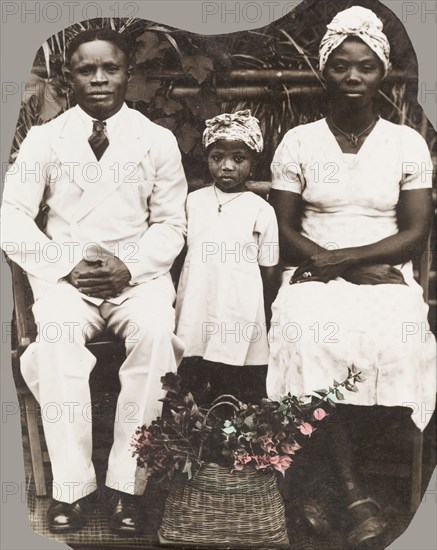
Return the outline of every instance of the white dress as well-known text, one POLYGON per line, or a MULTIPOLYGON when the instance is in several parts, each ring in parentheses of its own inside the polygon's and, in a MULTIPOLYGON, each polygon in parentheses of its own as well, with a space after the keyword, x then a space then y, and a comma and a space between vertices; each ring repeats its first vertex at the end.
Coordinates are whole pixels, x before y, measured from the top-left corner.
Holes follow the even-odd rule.
MULTIPOLYGON (((435 340, 427 322, 428 307, 423 300, 421 287, 413 279, 412 264, 408 262, 400 267, 407 284, 355 285, 339 277, 327 283, 309 282, 297 285, 288 285, 295 267, 284 270, 281 289, 273 306, 272 328, 269 336, 271 353, 267 379, 268 396, 287 393, 306 394, 345 379, 348 365, 355 364, 365 377, 357 393, 344 392, 345 403, 364 405, 408 406, 412 408, 412 419, 421 430, 427 425, 435 406, 436 378, 435 366, 436 356, 435 340)), ((301 194, 305 202, 301 233, 327 249, 361 246, 373 243, 397 233, 396 208, 400 191, 431 187, 432 163, 426 143, 414 129, 380 119, 356 155, 344 155, 324 119, 289 130, 277 150, 272 163, 273 188, 301 194)))
POLYGON ((259 266, 272 266, 277 264, 279 254, 277 221, 274 210, 265 200, 251 192, 244 192, 241 196, 223 193, 216 188, 219 199, 222 204, 236 196, 218 212, 218 201, 212 186, 189 193, 187 201, 188 231, 187 240, 188 250, 178 288, 176 306, 176 332, 185 344, 186 349, 185 356, 200 356, 206 360, 239 366, 267 364, 269 355, 264 309, 263 288, 259 266))

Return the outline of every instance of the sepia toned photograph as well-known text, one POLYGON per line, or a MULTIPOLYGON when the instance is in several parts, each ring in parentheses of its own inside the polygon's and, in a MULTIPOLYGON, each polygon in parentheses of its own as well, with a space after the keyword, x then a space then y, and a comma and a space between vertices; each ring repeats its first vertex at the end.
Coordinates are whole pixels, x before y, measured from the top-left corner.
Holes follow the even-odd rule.
MULTIPOLYGON (((341 550, 387 549, 405 532, 417 512, 436 465, 435 407, 436 391, 436 302, 435 225, 437 133, 421 106, 417 56, 402 21, 379 0, 304 0, 266 25, 252 30, 202 35, 135 16, 80 19, 48 37, 36 52, 24 89, 4 183, 1 206, 1 247, 10 272, 13 304, 10 365, 19 402, 28 522, 33 532, 79 550, 143 548, 341 550)), ((204 1, 202 14, 214 16, 224 6, 204 1)))

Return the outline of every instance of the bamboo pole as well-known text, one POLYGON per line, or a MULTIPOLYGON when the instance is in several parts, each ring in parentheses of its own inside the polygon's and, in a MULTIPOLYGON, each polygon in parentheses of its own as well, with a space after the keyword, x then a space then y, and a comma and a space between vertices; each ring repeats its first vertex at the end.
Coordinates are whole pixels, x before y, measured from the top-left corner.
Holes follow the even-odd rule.
MULTIPOLYGON (((288 95, 292 96, 310 94, 314 95, 323 93, 323 88, 319 87, 305 87, 279 88, 273 91, 270 87, 252 86, 229 86, 227 87, 220 87, 214 88, 214 94, 220 98, 240 98, 248 99, 252 98, 281 97, 288 95)), ((198 86, 189 87, 181 86, 176 86, 171 91, 170 96, 175 99, 180 98, 196 96, 205 92, 205 88, 198 86)))
MULTIPOLYGON (((254 82, 266 80, 267 81, 278 80, 282 82, 292 82, 296 81, 311 82, 315 82, 319 81, 312 71, 308 70, 285 70, 264 69, 260 70, 231 70, 227 76, 226 73, 219 73, 219 75, 224 75, 225 78, 234 79, 242 81, 250 81, 254 82)), ((407 82, 417 80, 418 75, 410 71, 410 72, 395 70, 389 72, 386 78, 389 80, 407 82)))
MULTIPOLYGON (((242 70, 219 71, 212 73, 213 79, 218 82, 245 82, 275 84, 289 83, 293 84, 297 82, 304 83, 316 83, 318 81, 315 75, 312 71, 304 69, 300 70, 276 69, 240 69, 242 70)), ((149 80, 167 80, 192 82, 194 80, 182 71, 176 71, 166 70, 154 71, 145 71, 146 78, 149 80)), ((411 71, 405 71, 393 70, 388 73, 386 80, 390 82, 397 82, 402 83, 411 82, 415 82, 418 78, 417 74, 411 71)), ((40 65, 33 67, 32 72, 43 78, 47 78, 47 70, 45 66, 40 65)))

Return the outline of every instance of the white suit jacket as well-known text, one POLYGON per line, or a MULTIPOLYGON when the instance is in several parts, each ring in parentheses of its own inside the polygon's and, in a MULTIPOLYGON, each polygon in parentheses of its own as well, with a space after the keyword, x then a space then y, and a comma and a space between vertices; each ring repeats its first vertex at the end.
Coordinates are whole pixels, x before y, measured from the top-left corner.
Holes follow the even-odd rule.
MULTIPOLYGON (((85 257, 93 257, 92 242, 110 250, 126 264, 132 276, 131 285, 141 283, 168 273, 174 260, 182 248, 186 231, 185 205, 187 185, 176 140, 171 132, 153 123, 139 112, 124 105, 114 117, 109 146, 98 163, 88 142, 90 131, 85 127, 83 115, 88 116, 78 107, 73 107, 52 121, 32 128, 23 142, 17 159, 7 172, 1 212, 2 222, 2 247, 9 257, 26 270, 36 300, 50 286, 58 283, 85 257), (40 231, 34 221, 42 199, 49 207, 45 234, 40 231)), ((122 297, 111 301, 124 301, 122 297)))

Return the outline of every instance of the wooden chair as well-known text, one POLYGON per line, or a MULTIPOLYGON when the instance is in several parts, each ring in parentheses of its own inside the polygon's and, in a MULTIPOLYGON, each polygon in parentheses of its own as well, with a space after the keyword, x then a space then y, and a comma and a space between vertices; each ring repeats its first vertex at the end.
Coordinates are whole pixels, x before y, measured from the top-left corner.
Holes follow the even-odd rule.
MULTIPOLYGON (((48 453, 43 450, 38 421, 40 414, 38 405, 33 395, 28 388, 20 372, 20 358, 28 346, 35 340, 37 332, 31 309, 33 302, 33 295, 25 272, 15 262, 10 262, 12 277, 14 307, 12 353, 12 364, 13 376, 18 395, 22 398, 26 428, 29 445, 32 470, 35 486, 36 496, 47 496, 47 488, 44 464, 49 462, 48 453)), ((108 335, 104 335, 97 340, 91 342, 86 346, 97 358, 97 363, 91 374, 90 381, 91 390, 118 392, 119 388, 118 370, 125 357, 124 343, 108 335), (104 363, 104 368, 99 368, 104 363)), ((93 448, 93 459, 105 458, 105 449, 100 448, 93 448)))
MULTIPOLYGON (((415 512, 419 506, 421 501, 422 481, 423 444, 423 432, 417 429, 414 434, 413 445, 413 453, 411 477, 411 488, 410 511, 415 512)), ((424 302, 429 303, 429 285, 431 265, 431 234, 430 234, 424 251, 420 257, 418 279, 423 291, 424 302)))

